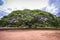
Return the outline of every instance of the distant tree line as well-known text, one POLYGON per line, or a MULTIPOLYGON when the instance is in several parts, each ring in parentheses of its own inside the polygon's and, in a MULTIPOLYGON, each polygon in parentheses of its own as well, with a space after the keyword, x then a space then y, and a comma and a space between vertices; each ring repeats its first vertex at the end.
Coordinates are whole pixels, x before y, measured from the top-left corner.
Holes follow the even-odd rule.
POLYGON ((9 15, 5 16, 2 18, 1 17, 0 23, 0 27, 14 27, 27 28, 60 28, 60 17, 58 17, 48 12, 47 12, 40 10, 37 9, 35 10, 23 9, 25 10, 20 10, 12 11, 9 15))

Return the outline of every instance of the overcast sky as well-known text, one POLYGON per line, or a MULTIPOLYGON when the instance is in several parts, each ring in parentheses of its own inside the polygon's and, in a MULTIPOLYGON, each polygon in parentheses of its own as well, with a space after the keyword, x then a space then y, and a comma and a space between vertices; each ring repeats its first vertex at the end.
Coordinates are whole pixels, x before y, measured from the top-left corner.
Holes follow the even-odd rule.
POLYGON ((60 0, 0 0, 0 10, 1 14, 0 12, 1 15, 3 12, 1 12, 2 11, 6 12, 4 14, 7 12, 8 13, 9 13, 14 10, 18 10, 27 9, 38 9, 47 11, 52 13, 55 14, 59 11, 60 7, 60 0))
POLYGON ((14 10, 15 9, 42 9, 44 7, 48 6, 48 0, 3 0, 4 2, 4 3, 0 8, 1 9, 5 9, 10 8, 14 10))

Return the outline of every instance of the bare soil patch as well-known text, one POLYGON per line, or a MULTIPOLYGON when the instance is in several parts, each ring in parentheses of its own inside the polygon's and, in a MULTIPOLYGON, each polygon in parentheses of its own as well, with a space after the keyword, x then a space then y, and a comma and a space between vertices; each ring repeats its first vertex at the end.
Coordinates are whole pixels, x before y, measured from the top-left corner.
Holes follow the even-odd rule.
POLYGON ((0 40, 60 40, 60 30, 3 30, 5 31, 0 31, 0 40))

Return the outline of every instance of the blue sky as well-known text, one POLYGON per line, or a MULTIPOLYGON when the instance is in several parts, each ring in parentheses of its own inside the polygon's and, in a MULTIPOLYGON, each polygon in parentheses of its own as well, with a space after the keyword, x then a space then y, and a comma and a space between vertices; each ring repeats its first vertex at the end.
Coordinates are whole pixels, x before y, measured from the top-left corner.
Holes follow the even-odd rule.
POLYGON ((50 0, 49 3, 49 5, 53 5, 52 4, 58 9, 57 12, 59 12, 60 10, 60 0, 50 0))
POLYGON ((3 5, 3 2, 4 1, 0 0, 0 6, 3 5))
POLYGON ((0 18, 8 14, 6 13, 8 12, 1 11, 0 9, 0 18))
POLYGON ((11 11, 16 10, 29 9, 38 9, 46 11, 51 13, 55 15, 60 12, 60 0, 0 0, 0 17, 1 17, 10 13, 11 11))

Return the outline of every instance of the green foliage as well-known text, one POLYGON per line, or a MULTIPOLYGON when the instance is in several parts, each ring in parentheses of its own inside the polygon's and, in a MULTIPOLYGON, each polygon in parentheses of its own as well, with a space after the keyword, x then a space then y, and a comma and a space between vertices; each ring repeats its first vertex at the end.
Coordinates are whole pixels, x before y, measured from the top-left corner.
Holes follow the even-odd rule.
POLYGON ((25 9, 23 10, 19 10, 13 11, 7 16, 3 16, 5 17, 1 18, 0 22, 0 26, 3 27, 14 27, 27 28, 51 28, 49 27, 53 28, 52 27, 56 28, 60 28, 60 17, 56 17, 56 16, 48 12, 47 12, 40 10, 36 9, 38 10, 33 10, 25 9))

